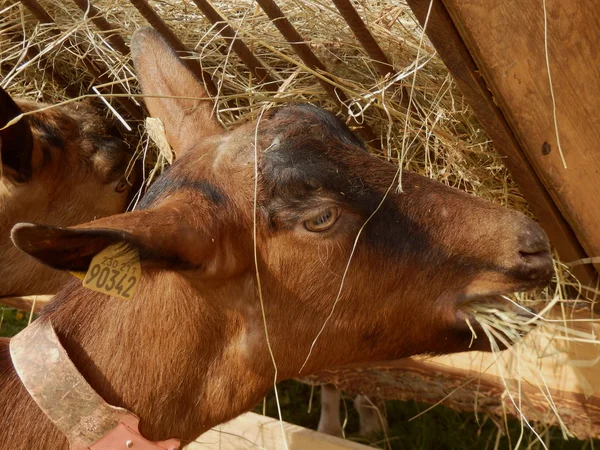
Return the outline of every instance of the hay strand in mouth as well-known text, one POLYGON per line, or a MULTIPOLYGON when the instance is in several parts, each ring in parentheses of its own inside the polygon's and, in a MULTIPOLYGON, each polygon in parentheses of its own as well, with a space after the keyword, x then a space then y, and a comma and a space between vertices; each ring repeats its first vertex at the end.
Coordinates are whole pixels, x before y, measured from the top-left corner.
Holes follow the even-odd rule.
MULTIPOLYGON (((512 409, 521 421, 523 429, 529 429, 541 447, 546 448, 541 429, 535 422, 554 423, 559 427, 565 440, 574 435, 568 428, 574 425, 572 421, 563 418, 565 411, 555 396, 565 388, 564 383, 569 379, 577 382, 585 395, 593 395, 595 387, 587 380, 593 367, 600 359, 600 340, 598 336, 600 321, 580 299, 569 299, 555 295, 546 305, 531 300, 532 295, 519 294, 517 299, 503 295, 504 302, 496 304, 472 302, 462 307, 476 340, 482 337, 474 334, 476 326, 483 331, 483 337, 489 340, 492 351, 496 357, 493 367, 488 367, 488 373, 493 373, 501 379, 512 409), (543 403, 543 413, 531 416, 531 408, 524 408, 532 403, 534 395, 539 409, 543 403), (536 304, 544 306, 539 312, 531 311, 526 305, 536 304), (503 347, 509 348, 501 353, 503 347)), ((520 438, 515 445, 522 443, 520 438)))

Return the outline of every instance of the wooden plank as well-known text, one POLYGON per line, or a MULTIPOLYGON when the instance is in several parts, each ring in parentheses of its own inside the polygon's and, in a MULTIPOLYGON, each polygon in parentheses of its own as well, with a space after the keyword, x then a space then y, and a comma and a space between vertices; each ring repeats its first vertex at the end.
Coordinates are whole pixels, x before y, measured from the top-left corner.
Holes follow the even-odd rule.
MULTIPOLYGON (((563 261, 572 261, 585 257, 585 253, 570 227, 544 187, 516 139, 502 112, 497 106, 466 46, 441 1, 433 1, 426 29, 429 38, 452 75, 455 81, 477 116, 486 132, 492 140, 497 151, 505 157, 504 162, 527 200, 532 211, 545 229, 563 261)), ((419 21, 423 25, 428 14, 430 0, 406 0, 419 21)), ((595 285, 596 272, 588 266, 583 266, 574 273, 586 284, 595 285)))
MULTIPOLYGON (((334 4, 365 51, 366 51, 380 75, 385 78, 387 76, 392 77, 395 73, 393 66, 373 35, 371 33, 350 0, 333 0, 334 4)), ((409 99, 410 95, 406 86, 402 85, 401 89, 402 93, 400 103, 407 111, 409 107, 409 99)), ((411 105, 412 110, 416 105, 411 105)))
POLYGON ((600 72, 596 69, 600 56, 600 13, 594 0, 571 2, 547 0, 547 20, 548 55, 556 103, 556 115, 560 140, 568 169, 563 168, 556 137, 552 98, 546 60, 544 14, 543 3, 524 0, 501 2, 493 0, 444 0, 446 7, 517 139, 539 177, 589 255, 600 256, 600 208, 598 208, 600 195, 600 110, 600 72))
POLYGON ((72 0, 90 20, 103 32, 102 36, 109 41, 114 48, 120 53, 125 56, 129 55, 129 48, 122 37, 118 32, 118 27, 110 23, 99 9, 94 6, 89 0, 72 0))
MULTIPOLYGON (((600 437, 600 344, 553 339, 540 327, 529 334, 516 346, 497 355, 484 352, 469 352, 433 357, 420 357, 376 364, 361 368, 346 368, 328 371, 308 379, 312 382, 333 384, 349 393, 359 393, 382 399, 415 400, 434 404, 440 402, 457 410, 484 412, 501 418, 505 413, 519 417, 518 406, 529 421, 557 425, 559 421, 553 409, 560 411, 560 417, 571 433, 581 439, 600 437), (547 399, 551 395, 552 403, 547 399)), ((569 328, 597 336, 600 331, 600 323, 594 313, 580 311, 570 316, 569 328)), ((554 318, 562 318, 562 312, 556 311, 554 318)))
MULTIPOLYGON (((506 392, 502 379, 491 375, 477 373, 458 367, 449 367, 434 360, 426 361, 409 359, 395 361, 386 365, 357 369, 340 369, 325 372, 311 380, 316 383, 330 383, 350 394, 363 394, 375 399, 397 400, 406 401, 411 400, 433 404, 441 404, 459 411, 485 413, 502 425, 504 414, 515 417, 519 415, 506 392), (465 386, 465 382, 476 377, 471 383, 465 386)), ((560 392, 550 388, 544 392, 523 382, 521 386, 521 403, 520 410, 530 423, 540 423, 546 425, 558 425, 558 421, 546 398, 548 391, 552 396, 555 406, 560 412, 560 417, 571 435, 581 439, 600 438, 600 398, 596 396, 586 398, 583 394, 570 392, 560 392)), ((508 380, 514 394, 518 388, 514 381, 508 380)))
POLYGON ((30 312, 33 310, 34 313, 39 313, 42 308, 55 296, 53 295, 33 295, 35 296, 13 297, 0 297, 0 305, 4 305, 13 308, 21 310, 26 312, 30 312))
POLYGON ((227 423, 214 428, 186 447, 187 450, 227 450, 252 449, 285 450, 283 435, 285 435, 289 450, 368 450, 374 448, 361 444, 331 436, 298 426, 283 422, 283 433, 280 422, 275 419, 253 413, 246 413, 227 423))

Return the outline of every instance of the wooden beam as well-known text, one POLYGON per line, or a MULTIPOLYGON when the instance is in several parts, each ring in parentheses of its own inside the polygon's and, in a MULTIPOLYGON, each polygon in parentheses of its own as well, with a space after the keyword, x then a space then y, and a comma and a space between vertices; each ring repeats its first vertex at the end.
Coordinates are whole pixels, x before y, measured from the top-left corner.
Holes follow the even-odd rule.
POLYGON ((196 5, 208 20, 214 25, 216 30, 250 71, 256 79, 257 82, 263 84, 267 90, 276 91, 279 87, 279 83, 272 76, 267 68, 263 64, 237 35, 237 33, 220 13, 211 4, 208 0, 193 0, 196 5))
MULTIPOLYGON (((348 393, 369 395, 374 398, 390 400, 415 400, 433 404, 440 402, 459 411, 479 411, 501 418, 506 414, 520 417, 516 404, 528 420, 546 425, 556 425, 560 423, 554 411, 559 411, 560 418, 572 434, 581 439, 600 438, 600 367, 598 363, 599 345, 577 336, 597 336, 600 332, 598 316, 589 311, 568 311, 565 318, 559 306, 548 315, 549 327, 541 324, 511 348, 500 353, 480 352, 468 352, 432 357, 421 357, 371 364, 367 367, 351 367, 329 370, 308 378, 309 383, 332 384, 348 393), (572 331, 567 338, 553 329, 552 324, 563 320, 572 331), (552 403, 548 399, 551 395, 552 403)), ((477 339, 487 339, 484 335, 477 339)))
MULTIPOLYGON (((381 77, 393 76, 395 71, 389 59, 369 30, 350 0, 333 0, 334 4, 363 48, 367 53, 371 59, 373 64, 379 73, 381 77)), ((410 115, 409 106, 409 100, 410 96, 406 86, 401 85, 402 97, 401 95, 400 103, 407 111, 410 115)), ((413 110, 417 106, 413 104, 410 109, 413 110)))
MULTIPOLYGON (((468 102, 473 109, 485 130, 494 143, 495 148, 504 158, 504 162, 516 183, 527 200, 531 209, 549 236, 561 259, 568 262, 586 257, 586 254, 570 226, 554 203, 528 159, 483 79, 480 75, 479 70, 444 6, 440 0, 433 0, 426 30, 428 36, 468 102)), ((431 0, 406 0, 419 21, 423 25, 427 16, 431 0)), ((589 266, 582 266, 575 273, 584 284, 594 285, 598 274, 589 266)), ((595 207, 599 214, 600 209, 595 207)))
MULTIPOLYGON (((502 378, 496 376, 478 373, 459 367, 451 367, 445 364, 439 364, 436 360, 428 361, 407 359, 396 361, 375 367, 339 369, 324 372, 313 378, 301 380, 319 384, 329 383, 349 394, 361 394, 376 399, 410 401, 417 401, 432 404, 442 404, 458 411, 484 413, 499 419, 498 423, 502 423, 505 414, 518 418, 519 414, 508 396, 502 378), (471 383, 465 386, 466 381, 473 379, 471 383)), ((572 392, 563 392, 550 388, 544 392, 525 383, 521 383, 521 412, 532 423, 539 423, 545 425, 557 425, 558 421, 547 400, 548 392, 552 395, 554 405, 560 412, 561 418, 572 435, 580 439, 600 438, 600 398, 596 396, 587 398, 584 394, 572 392)), ((507 381, 513 395, 519 390, 515 380, 507 381)))
POLYGON ((333 0, 334 4, 348 25, 355 36, 372 60, 374 65, 382 77, 394 73, 393 67, 388 58, 377 42, 352 4, 350 0, 333 0))
POLYGON ((511 2, 498 2, 494 0, 445 0, 445 5, 517 139, 539 177, 590 257, 600 255, 600 234, 598 226, 600 222, 600 147, 600 72, 596 69, 600 57, 600 15, 594 0, 583 0, 575 3, 556 0, 547 0, 547 24, 548 56, 545 50, 545 32, 543 3, 518 0, 511 2), (559 138, 557 138, 553 111, 554 107, 546 58, 549 59, 559 138), (567 168, 563 166, 558 141, 560 141, 567 168))
POLYGON ((118 52, 125 56, 129 55, 129 48, 120 34, 118 34, 118 27, 110 23, 104 16, 101 11, 92 4, 90 0, 73 0, 76 5, 80 8, 83 13, 88 15, 88 16, 97 27, 106 34, 104 36, 118 52))
POLYGON ((216 427, 202 435, 194 442, 185 447, 188 450, 228 450, 249 449, 290 450, 372 450, 372 447, 328 435, 285 422, 281 423, 276 419, 252 413, 246 413, 227 423, 216 427), (288 446, 284 445, 284 436, 288 446))

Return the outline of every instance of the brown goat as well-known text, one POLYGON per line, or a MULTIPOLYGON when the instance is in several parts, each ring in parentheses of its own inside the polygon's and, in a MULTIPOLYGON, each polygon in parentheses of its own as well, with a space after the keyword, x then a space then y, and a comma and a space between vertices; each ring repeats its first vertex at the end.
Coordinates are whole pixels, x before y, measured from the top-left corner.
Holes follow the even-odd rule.
POLYGON ((16 124, 3 128, 12 120, 23 112, 34 111, 48 105, 25 101, 15 101, 0 87, 0 129, 0 158, 2 162, 0 176, 0 304, 3 297, 33 294, 53 294, 70 277, 67 273, 50 268, 32 259, 15 248, 10 239, 10 230, 17 222, 37 222, 60 226, 69 226, 125 211, 131 188, 124 177, 131 153, 100 116, 87 104, 79 103, 60 106, 23 116, 16 124))
MULTIPOLYGON (((77 279, 65 285, 38 320, 50 321, 75 365, 95 390, 110 404, 127 408, 139 416, 141 433, 153 441, 176 437, 185 442, 253 407, 271 387, 275 372, 266 341, 262 306, 279 381, 333 366, 399 358, 422 353, 442 353, 466 350, 472 337, 459 307, 466 301, 496 301, 496 294, 539 287, 549 282, 552 271, 548 240, 540 227, 520 213, 505 209, 416 174, 403 173, 403 192, 388 188, 397 182, 397 167, 368 153, 361 142, 334 115, 310 105, 296 105, 265 112, 257 121, 225 133, 215 120, 204 89, 155 30, 142 29, 132 37, 132 55, 150 113, 164 121, 168 139, 181 156, 152 187, 141 202, 141 210, 109 217, 68 229, 22 223, 12 230, 16 246, 55 269, 86 271, 93 256, 110 244, 123 242, 139 251, 143 274, 133 299, 124 301, 85 289, 77 279), (344 283, 335 312, 331 312, 343 279, 344 283)), ((11 449, 67 449, 67 442, 31 399, 14 372, 5 340, 0 346, 0 444, 11 449)))

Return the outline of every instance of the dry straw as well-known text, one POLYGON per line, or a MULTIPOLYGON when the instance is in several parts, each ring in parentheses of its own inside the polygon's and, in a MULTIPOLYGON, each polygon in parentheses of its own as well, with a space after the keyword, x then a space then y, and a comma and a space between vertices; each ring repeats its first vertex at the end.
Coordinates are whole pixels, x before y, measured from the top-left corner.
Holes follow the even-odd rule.
MULTIPOLYGON (((278 0, 278 5, 327 68, 327 73, 306 67, 254 0, 216 1, 212 3, 274 81, 262 85, 234 52, 231 40, 224 40, 191 0, 151 1, 151 5, 189 51, 182 56, 198 63, 212 76, 218 91, 215 108, 218 120, 228 129, 248 120, 256 120, 263 109, 293 102, 310 102, 336 112, 351 124, 366 124, 374 133, 381 147, 370 149, 380 157, 452 186, 529 214, 527 205, 483 130, 428 41, 421 39, 422 33, 407 5, 396 2, 354 2, 355 7, 393 65, 395 73, 382 77, 330 0, 278 0), (318 80, 327 80, 349 99, 342 105, 325 91, 318 80), (411 113, 407 115, 405 104, 411 104, 411 113)), ((21 3, 11 0, 0 0, 0 83, 14 95, 52 102, 85 95, 101 96, 116 109, 106 109, 107 116, 124 121, 135 132, 129 139, 144 160, 146 180, 153 181, 171 155, 155 130, 161 126, 155 123, 147 133, 144 122, 131 117, 119 102, 125 92, 141 117, 137 85, 128 54, 119 49, 110 33, 98 29, 92 20, 93 10, 82 11, 72 0, 47 0, 39 2, 54 22, 43 24, 21 3)), ((521 417, 524 431, 538 419, 520 414, 525 396, 520 384, 524 354, 534 354, 538 361, 563 351, 562 346, 574 343, 596 346, 592 314, 581 320, 582 311, 589 311, 589 304, 573 298, 579 284, 558 261, 554 286, 540 293, 514 296, 519 305, 533 305, 541 312, 531 320, 515 312, 520 306, 502 307, 478 304, 468 306, 472 327, 477 321, 484 333, 475 338, 517 344, 497 357, 502 359, 508 404, 507 409, 521 417), (520 336, 533 329, 535 338, 520 340, 520 336), (554 307, 543 309, 548 301, 554 307)), ((126 43, 134 30, 149 24, 135 7, 124 0, 97 0, 94 5, 126 43)), ((532 366, 537 376, 536 386, 546 397, 553 419, 569 436, 568 424, 564 424, 543 378, 532 366)), ((585 367, 596 363, 593 359, 568 362, 574 366, 585 367)), ((532 434, 545 447, 544 429, 540 429, 532 434)), ((588 287, 588 294, 598 292, 588 287)))

